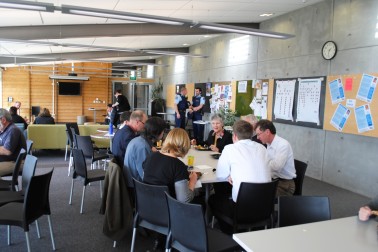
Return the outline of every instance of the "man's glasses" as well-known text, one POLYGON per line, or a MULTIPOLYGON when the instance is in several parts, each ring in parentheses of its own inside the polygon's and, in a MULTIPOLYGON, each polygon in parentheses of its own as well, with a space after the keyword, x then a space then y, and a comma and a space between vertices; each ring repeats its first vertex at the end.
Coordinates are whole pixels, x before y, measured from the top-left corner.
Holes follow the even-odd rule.
POLYGON ((265 130, 257 133, 256 131, 256 136, 258 137, 259 136, 265 132, 265 130))
POLYGON ((146 124, 142 121, 137 121, 143 124, 144 125, 146 124))

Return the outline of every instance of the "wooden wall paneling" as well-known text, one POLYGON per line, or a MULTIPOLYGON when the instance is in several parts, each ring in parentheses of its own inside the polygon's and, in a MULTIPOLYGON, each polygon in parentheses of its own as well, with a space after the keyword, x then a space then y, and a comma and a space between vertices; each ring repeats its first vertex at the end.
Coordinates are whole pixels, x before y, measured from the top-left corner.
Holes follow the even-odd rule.
POLYGON ((43 108, 47 108, 49 109, 51 114, 57 119, 56 116, 56 111, 53 110, 53 101, 54 97, 53 88, 54 88, 53 81, 49 79, 48 75, 34 74, 33 72, 31 75, 30 82, 31 90, 30 95, 31 99, 30 106, 40 106, 42 110, 43 108))
POLYGON ((29 116, 30 110, 29 111, 30 97, 29 95, 30 91, 30 73, 28 69, 20 68, 17 67, 13 68, 8 68, 3 71, 3 86, 2 90, 3 94, 3 101, 2 108, 8 109, 13 105, 15 101, 21 101, 21 109, 20 113, 22 117, 27 117, 29 120, 29 116), (8 96, 13 98, 12 102, 8 102, 8 96))

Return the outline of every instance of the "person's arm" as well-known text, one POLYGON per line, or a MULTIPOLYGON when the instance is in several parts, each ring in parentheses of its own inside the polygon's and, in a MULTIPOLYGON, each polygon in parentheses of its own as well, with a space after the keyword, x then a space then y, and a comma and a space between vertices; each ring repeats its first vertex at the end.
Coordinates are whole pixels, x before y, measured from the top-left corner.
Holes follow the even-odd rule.
POLYGON ((175 187, 176 199, 181 202, 185 202, 187 203, 191 201, 194 197, 194 188, 192 191, 189 187, 190 183, 190 181, 188 186, 188 182, 185 178, 184 180, 181 180, 174 183, 175 187))
POLYGON ((178 95, 176 95, 175 98, 175 102, 174 102, 175 104, 174 108, 175 110, 176 116, 179 120, 180 119, 180 115, 178 107, 178 103, 181 101, 181 97, 178 95))
POLYGON ((230 158, 229 159, 230 152, 231 150, 226 148, 223 152, 218 161, 216 172, 216 175, 217 179, 223 180, 227 180, 230 177, 231 173, 231 167, 229 162, 230 158))
POLYGON ((205 103, 205 98, 203 97, 201 97, 200 105, 196 107, 193 107, 193 111, 196 112, 202 109, 205 103))
POLYGON ((135 162, 136 162, 137 170, 138 175, 141 180, 139 181, 143 181, 144 174, 143 165, 144 162, 151 153, 152 150, 151 149, 149 146, 144 146, 144 148, 142 150, 138 151, 137 156, 135 162))
POLYGON ((8 156, 12 154, 12 152, 4 147, 5 146, 0 146, 0 155, 8 156))
POLYGON ((367 221, 370 217, 372 215, 372 211, 369 206, 364 206, 360 208, 359 213, 358 215, 360 220, 363 221, 367 221))
POLYGON ((268 164, 271 171, 275 171, 278 172, 282 170, 289 156, 290 150, 290 146, 284 145, 285 146, 281 146, 275 151, 275 155, 274 156, 270 156, 269 154, 269 159, 268 164))

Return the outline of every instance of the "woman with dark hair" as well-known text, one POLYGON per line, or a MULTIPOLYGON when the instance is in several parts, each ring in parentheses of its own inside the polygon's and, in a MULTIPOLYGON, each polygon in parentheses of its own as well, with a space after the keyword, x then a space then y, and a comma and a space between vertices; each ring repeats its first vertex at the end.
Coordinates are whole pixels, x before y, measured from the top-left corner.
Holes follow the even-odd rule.
POLYGON ((125 175, 128 187, 134 187, 132 179, 133 178, 139 181, 143 181, 144 172, 142 166, 147 157, 153 152, 157 151, 155 147, 153 147, 156 142, 162 139, 164 131, 166 127, 166 123, 162 118, 158 117, 150 117, 146 122, 144 126, 144 130, 141 135, 131 140, 126 149, 123 168, 124 175, 125 175))
POLYGON ((51 115, 49 109, 45 108, 43 108, 39 115, 35 118, 34 124, 55 124, 54 118, 51 115))

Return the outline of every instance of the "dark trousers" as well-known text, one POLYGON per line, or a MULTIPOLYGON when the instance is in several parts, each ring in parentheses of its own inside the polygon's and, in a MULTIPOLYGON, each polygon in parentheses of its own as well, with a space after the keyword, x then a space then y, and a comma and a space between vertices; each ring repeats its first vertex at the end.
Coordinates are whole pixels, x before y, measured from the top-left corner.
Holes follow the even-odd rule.
POLYGON ((176 113, 175 116, 175 126, 176 128, 180 128, 185 129, 185 121, 186 123, 185 111, 179 111, 180 117, 178 120, 177 115, 176 113))
MULTIPOLYGON (((212 195, 211 195, 208 200, 208 204, 214 216, 217 216, 217 212, 220 215, 230 217, 228 218, 233 219, 235 204, 230 195, 220 193, 216 193, 212 195)), ((233 234, 233 227, 229 224, 220 219, 217 219, 221 230, 224 233, 231 235, 233 234)))
POLYGON ((203 137, 204 131, 204 127, 203 125, 194 123, 194 122, 198 120, 202 120, 202 114, 198 112, 193 112, 193 130, 194 139, 201 142, 204 140, 203 137))

